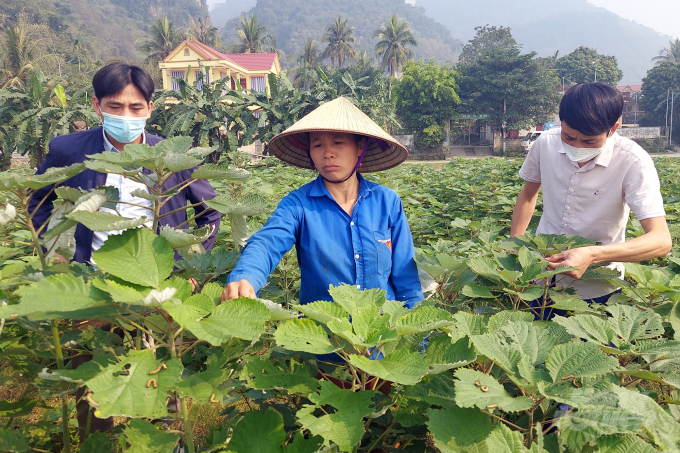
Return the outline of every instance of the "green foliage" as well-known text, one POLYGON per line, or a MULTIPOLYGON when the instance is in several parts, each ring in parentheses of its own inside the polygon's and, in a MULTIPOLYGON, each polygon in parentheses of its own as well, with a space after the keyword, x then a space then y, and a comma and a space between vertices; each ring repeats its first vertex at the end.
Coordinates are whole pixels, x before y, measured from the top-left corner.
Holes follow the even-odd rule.
POLYGON ((404 67, 402 79, 394 85, 393 91, 397 104, 397 113, 403 120, 403 126, 407 129, 415 132, 417 146, 433 146, 441 142, 445 136, 441 125, 450 118, 460 100, 457 91, 457 73, 449 67, 437 65, 433 59, 426 64, 420 62, 412 61, 404 67))
POLYGON ((573 84, 575 83, 599 81, 606 82, 616 86, 623 76, 623 72, 618 67, 618 63, 616 57, 599 54, 595 49, 581 46, 563 57, 557 59, 555 66, 558 72, 559 77, 565 77, 565 83, 573 84))

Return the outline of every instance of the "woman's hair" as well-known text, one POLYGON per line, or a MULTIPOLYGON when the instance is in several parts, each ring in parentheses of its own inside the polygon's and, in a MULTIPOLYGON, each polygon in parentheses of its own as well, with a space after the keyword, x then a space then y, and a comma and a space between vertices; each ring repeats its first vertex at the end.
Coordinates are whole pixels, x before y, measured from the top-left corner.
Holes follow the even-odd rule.
POLYGON ((599 82, 595 83, 581 83, 574 86, 567 91, 563 97, 559 109, 559 118, 572 128, 587 136, 596 136, 610 131, 622 115, 624 103, 621 93, 614 87, 606 83, 599 82))
POLYGON ((103 98, 117 95, 123 91, 127 86, 131 84, 137 88, 143 95, 147 102, 151 101, 154 90, 154 83, 152 77, 142 68, 121 62, 116 62, 103 67, 94 75, 92 83, 96 97, 101 101, 103 98))

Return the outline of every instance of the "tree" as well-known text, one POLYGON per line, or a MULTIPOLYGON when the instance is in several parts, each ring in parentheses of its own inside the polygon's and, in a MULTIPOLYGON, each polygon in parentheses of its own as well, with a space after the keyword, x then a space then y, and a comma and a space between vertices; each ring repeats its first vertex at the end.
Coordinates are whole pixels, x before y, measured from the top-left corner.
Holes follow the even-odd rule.
POLYGON ((170 54, 179 44, 183 39, 182 34, 175 30, 173 22, 168 20, 166 16, 151 25, 150 30, 151 38, 146 38, 141 40, 140 51, 148 54, 146 59, 147 63, 154 64, 162 60, 170 54))
POLYGON ((219 27, 213 25, 211 22, 210 16, 206 16, 205 20, 201 18, 196 19, 190 17, 187 31, 187 35, 206 45, 215 48, 220 48, 222 44, 218 33, 219 31, 219 27))
POLYGON ((308 37, 302 54, 298 60, 298 66, 296 70, 293 86, 297 88, 305 87, 306 91, 310 89, 310 84, 313 79, 316 67, 319 65, 320 61, 319 51, 314 40, 308 37))
POLYGON ((407 46, 417 46, 417 43, 406 20, 400 23, 395 13, 388 23, 381 23, 380 29, 373 31, 373 37, 380 39, 375 48, 377 56, 383 55, 380 67, 383 71, 387 69, 390 75, 394 77, 399 68, 408 62, 414 55, 413 50, 407 46))
POLYGON ((671 41, 669 43, 669 47, 660 50, 659 55, 653 58, 652 61, 655 62, 669 61, 673 62, 680 63, 680 39, 676 38, 675 42, 671 41))
POLYGON ((259 22, 256 15, 252 14, 250 17, 246 16, 239 16, 240 26, 237 27, 237 35, 240 43, 229 47, 229 52, 236 53, 264 53, 276 51, 276 40, 269 32, 267 28, 259 22))
POLYGON ((671 102, 667 102, 670 91, 675 91, 675 101, 673 105, 674 126, 673 130, 676 137, 680 137, 680 120, 676 121, 675 118, 680 119, 680 63, 669 61, 662 61, 648 71, 646 76, 642 81, 642 88, 640 100, 640 105, 645 115, 640 121, 640 125, 651 126, 662 126, 666 125, 666 111, 670 115, 671 102))
POLYGON ((332 65, 334 66, 337 61, 338 67, 342 68, 347 60, 352 60, 357 57, 357 53, 353 46, 356 41, 353 35, 355 28, 348 26, 347 21, 340 16, 331 24, 327 27, 322 40, 328 44, 322 55, 323 59, 330 59, 332 65))
POLYGON ((616 56, 608 56, 600 54, 594 49, 581 46, 569 54, 557 60, 555 67, 558 71, 559 78, 564 77, 566 83, 575 83, 601 81, 615 85, 621 80, 623 73, 618 67, 616 56))
POLYGON ((411 61, 404 66, 402 79, 394 85, 393 92, 397 107, 397 114, 404 128, 414 131, 417 146, 432 146, 442 141, 445 135, 443 124, 454 112, 460 99, 457 93, 458 87, 456 82, 457 74, 453 68, 445 66, 438 66, 432 58, 427 64, 417 61, 411 61))
POLYGON ((58 57, 56 55, 42 52, 44 49, 43 43, 46 39, 40 32, 41 26, 21 23, 15 26, 6 28, 4 34, 2 66, 0 70, 2 77, 0 80, 2 88, 13 87, 23 87, 30 72, 38 70, 40 64, 49 60, 58 57))
POLYGON ((466 113, 488 113, 496 128, 517 129, 527 128, 550 119, 557 109, 559 95, 556 89, 559 83, 555 70, 547 68, 545 62, 537 58, 535 53, 521 54, 520 45, 516 43, 507 29, 503 29, 502 40, 498 39, 499 29, 483 27, 478 27, 476 37, 463 49, 464 63, 459 63, 457 68, 461 74, 459 80, 462 105, 466 113))

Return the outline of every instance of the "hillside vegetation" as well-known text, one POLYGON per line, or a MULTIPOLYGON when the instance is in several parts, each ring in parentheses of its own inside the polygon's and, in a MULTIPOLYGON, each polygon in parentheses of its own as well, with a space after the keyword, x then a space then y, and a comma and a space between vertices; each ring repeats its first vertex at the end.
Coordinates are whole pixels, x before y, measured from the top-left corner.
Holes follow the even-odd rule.
MULTIPOLYGON (((259 21, 264 24, 276 39, 278 48, 293 59, 301 54, 307 39, 311 38, 319 42, 327 26, 340 15, 346 18, 349 25, 356 28, 354 34, 358 41, 355 47, 358 51, 367 50, 369 56, 373 55, 376 41, 372 36, 372 32, 378 28, 381 22, 388 22, 392 14, 408 21, 419 46, 414 49, 416 58, 434 58, 439 62, 454 61, 462 46, 460 41, 454 38, 450 31, 437 21, 426 16, 422 8, 407 4, 402 0, 377 0, 370 2, 355 0, 348 0, 341 2, 330 0, 320 0, 312 2, 308 0, 258 0, 257 4, 248 12, 256 14, 259 21)), ((226 24, 223 41, 226 45, 236 42, 235 28, 238 19, 233 19, 226 24)), ((216 25, 222 25, 215 19, 216 25)))
POLYGON ((584 0, 567 0, 548 4, 539 0, 521 0, 511 3, 501 0, 481 0, 473 2, 462 0, 417 0, 416 5, 423 7, 427 16, 434 18, 446 26, 456 38, 466 41, 474 36, 474 27, 486 24, 510 27, 516 40, 524 45, 524 51, 535 51, 541 56, 551 56, 558 50, 562 57, 580 46, 595 48, 599 53, 616 57, 623 72, 622 84, 639 84, 652 64, 651 59, 658 54, 659 50, 667 45, 671 37, 657 33, 652 29, 623 18, 603 8, 597 7, 584 0))

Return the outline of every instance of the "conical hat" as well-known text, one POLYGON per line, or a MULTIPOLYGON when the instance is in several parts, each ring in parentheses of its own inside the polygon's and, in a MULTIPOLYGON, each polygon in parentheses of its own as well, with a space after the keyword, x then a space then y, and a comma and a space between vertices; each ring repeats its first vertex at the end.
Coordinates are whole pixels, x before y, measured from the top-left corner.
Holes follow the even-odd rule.
POLYGON ((309 131, 328 131, 352 133, 374 138, 370 143, 363 160, 359 172, 364 173, 380 171, 395 167, 404 161, 408 155, 406 148, 388 134, 349 100, 343 97, 339 97, 320 106, 298 121, 285 131, 272 138, 269 144, 269 148, 274 155, 285 162, 298 167, 309 169, 313 168, 309 153, 309 131))

